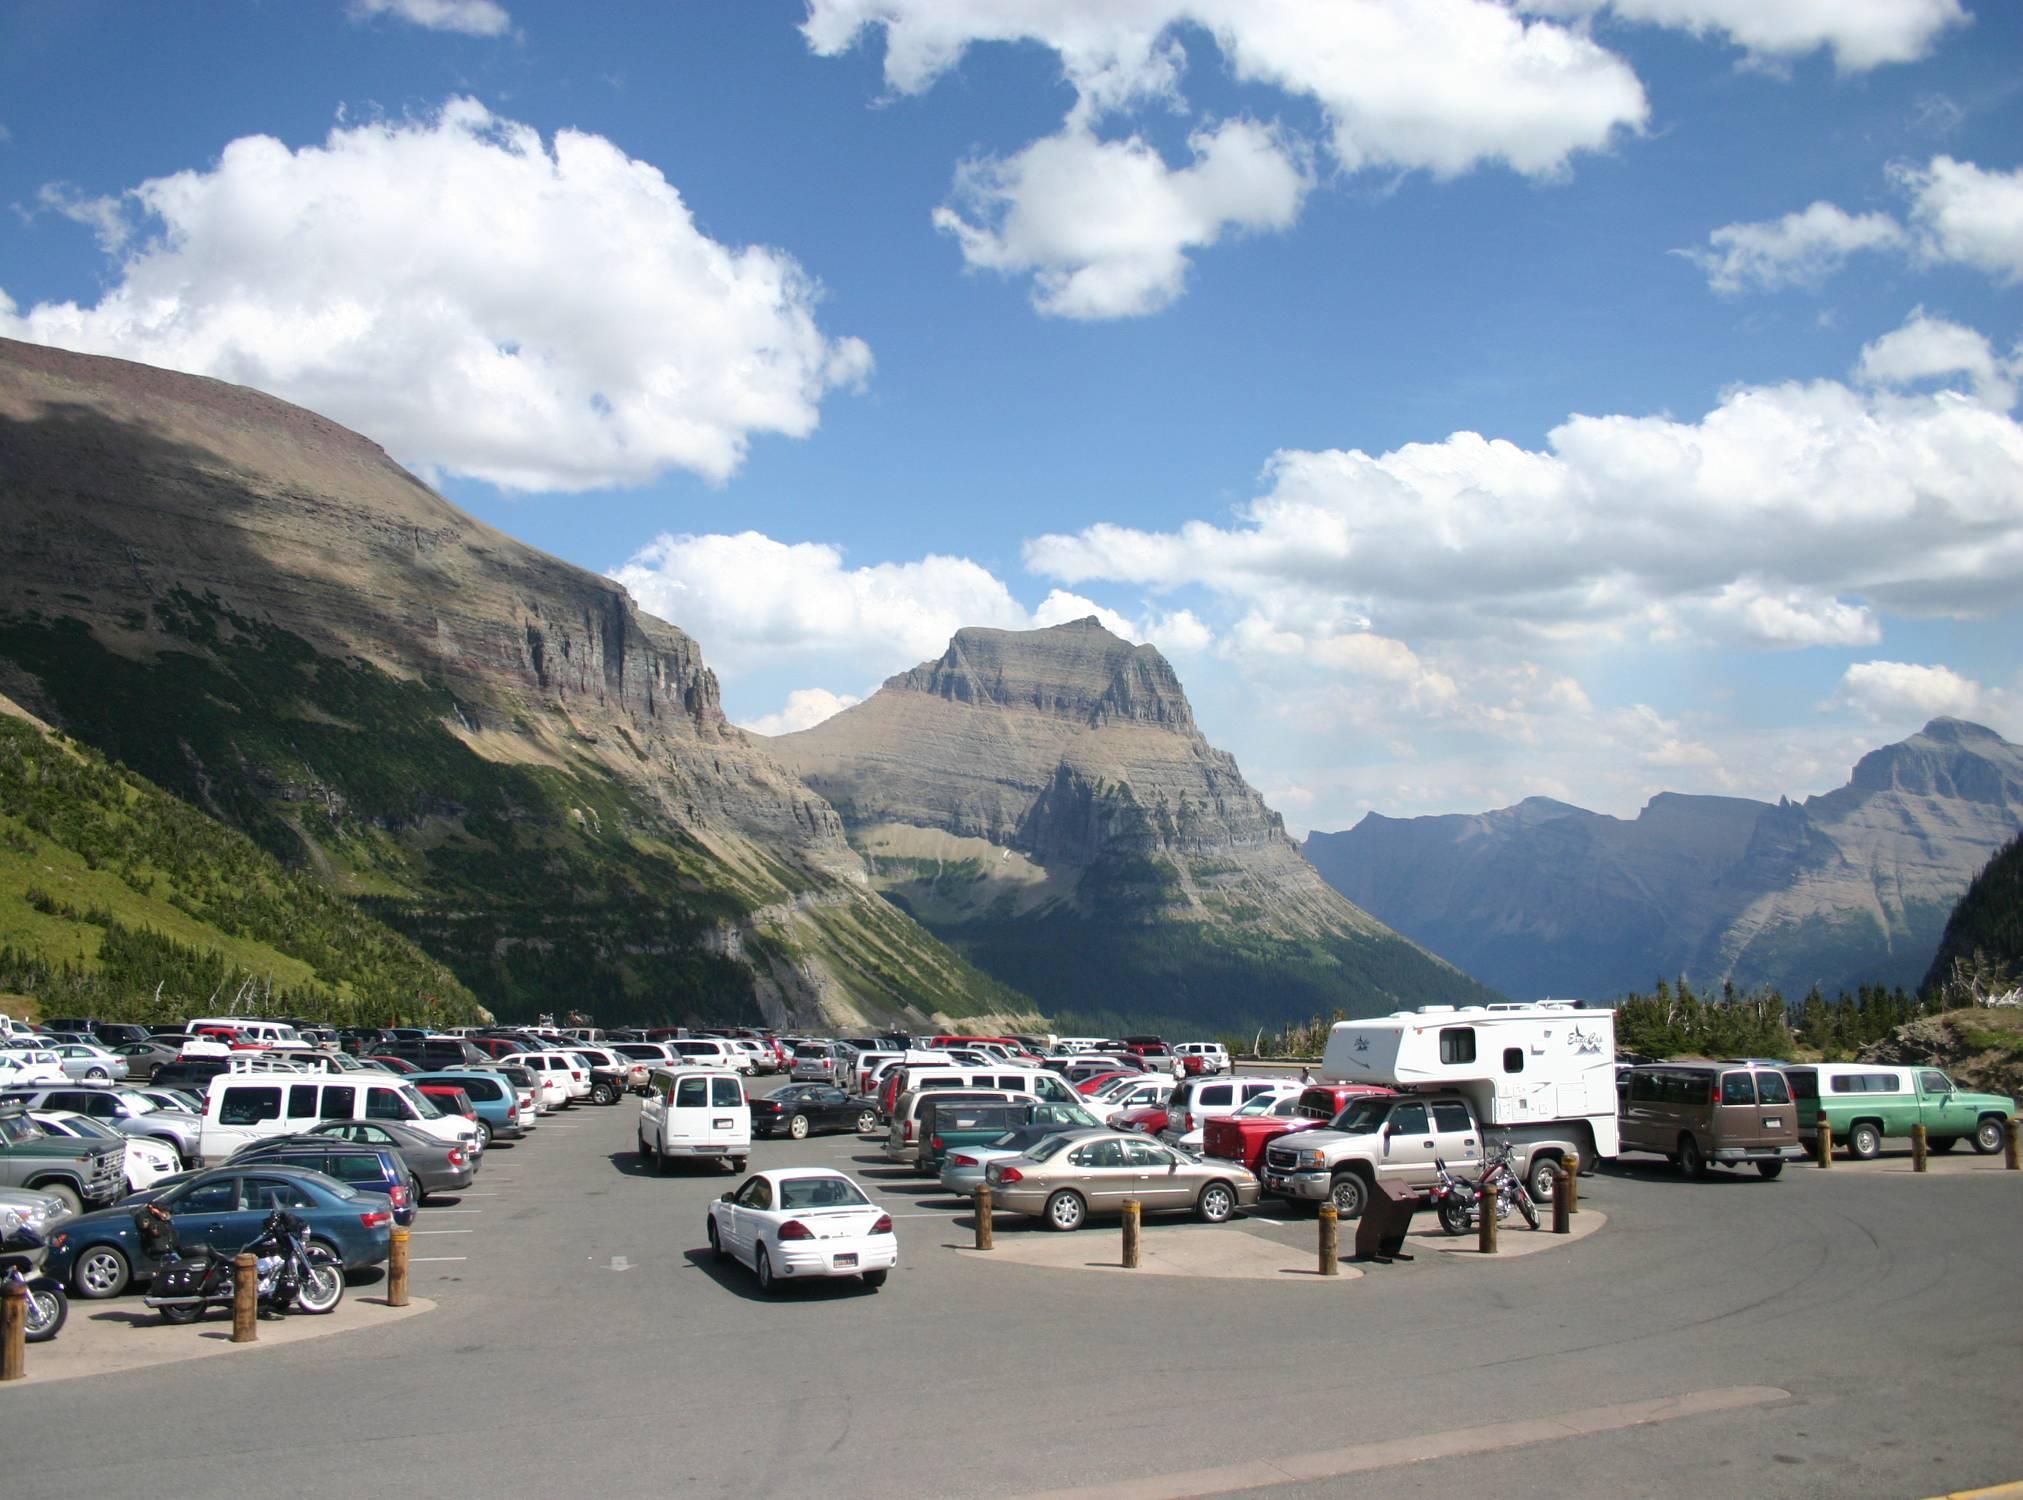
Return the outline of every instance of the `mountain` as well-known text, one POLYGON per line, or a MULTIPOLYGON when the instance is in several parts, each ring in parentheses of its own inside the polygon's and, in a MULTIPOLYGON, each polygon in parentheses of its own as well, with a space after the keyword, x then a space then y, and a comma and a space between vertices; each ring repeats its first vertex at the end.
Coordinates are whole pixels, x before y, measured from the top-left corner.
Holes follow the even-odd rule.
POLYGON ((2014 987, 2023 977, 2023 835, 2011 840, 1978 872, 1949 917, 1925 982, 1927 989, 1964 981, 1970 992, 1983 999, 1991 992, 2014 987))
POLYGON ((32 345, 0 342, 0 692, 248 836, 289 866, 308 869, 447 965, 484 1004, 506 1018, 571 1007, 609 1018, 849 1020, 1031 1011, 871 892, 834 811, 722 715, 716 681, 691 637, 639 610, 620 586, 534 550, 460 512, 365 439, 309 412, 239 386, 32 345))
POLYGON ((1774 985, 1792 996, 1818 982, 1828 993, 1866 983, 1915 986, 1927 970, 1952 906, 1990 855, 2023 826, 2023 750, 1979 725, 1941 717, 1907 740, 1864 755, 1845 786, 1801 804, 1661 793, 1630 821, 1539 798, 1484 814, 1397 819, 1371 814, 1350 831, 1310 835, 1304 850, 1331 885, 1407 935, 1513 996, 1608 996, 1683 973, 1697 982, 1774 985))
POLYGON ((483 1019, 472 995, 447 969, 308 875, 288 870, 250 840, 42 724, 0 696, 0 994, 33 996, 41 1013, 163 1022, 231 1008, 234 1002, 257 995, 264 1009, 340 1024, 383 1024, 397 1016, 419 1016, 442 1025, 483 1019))
POLYGON ((810 729, 772 740, 772 749, 838 810, 877 887, 985 970, 1077 1024, 1108 1030, 1124 1022, 1241 1028, 1339 1009, 1358 1016, 1413 1003, 1484 999, 1482 987, 1408 943, 1326 887, 1229 755, 1206 742, 1171 665, 1152 647, 1127 644, 1092 618, 1035 631, 959 630, 942 657, 889 679, 874 696, 810 729))

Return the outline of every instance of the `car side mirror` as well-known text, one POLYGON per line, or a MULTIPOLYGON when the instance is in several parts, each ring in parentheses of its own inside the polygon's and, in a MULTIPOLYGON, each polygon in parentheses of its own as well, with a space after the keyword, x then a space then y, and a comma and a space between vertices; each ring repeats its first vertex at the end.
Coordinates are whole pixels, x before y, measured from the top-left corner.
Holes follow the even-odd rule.
POLYGON ((733 1203, 735 1199, 735 1195, 734 1191, 728 1191, 722 1194, 719 1201, 726 1203, 733 1203))

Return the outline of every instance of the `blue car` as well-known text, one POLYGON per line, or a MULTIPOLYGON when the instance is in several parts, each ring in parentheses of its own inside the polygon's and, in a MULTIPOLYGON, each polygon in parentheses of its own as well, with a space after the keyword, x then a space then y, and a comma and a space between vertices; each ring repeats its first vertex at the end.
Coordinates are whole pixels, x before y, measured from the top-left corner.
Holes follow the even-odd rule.
POLYGON ((185 1248, 201 1242, 229 1255, 254 1239, 272 1210, 285 1207, 307 1221, 311 1242, 327 1247, 349 1271, 382 1263, 388 1257, 394 1208, 388 1196, 361 1192, 320 1172, 253 1160, 190 1173, 124 1199, 120 1204, 71 1219, 51 1236, 46 1273, 68 1282, 77 1297, 92 1299, 112 1297, 153 1276, 158 1266, 142 1247, 132 1210, 149 1201, 158 1202, 171 1213, 178 1241, 185 1248))
POLYGON ((510 1141, 524 1137, 529 1121, 522 1118, 516 1089, 505 1076, 495 1071, 471 1069, 448 1069, 414 1074, 405 1081, 418 1086, 427 1083, 451 1085, 463 1090, 477 1114, 482 1142, 488 1146, 493 1138, 510 1141))

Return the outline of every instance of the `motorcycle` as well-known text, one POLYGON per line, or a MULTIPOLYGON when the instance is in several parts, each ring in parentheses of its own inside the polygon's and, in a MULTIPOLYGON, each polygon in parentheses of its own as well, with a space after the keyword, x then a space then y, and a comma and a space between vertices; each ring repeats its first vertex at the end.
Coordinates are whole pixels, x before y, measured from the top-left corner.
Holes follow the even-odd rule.
MULTIPOLYGON (((307 1222, 285 1209, 276 1209, 242 1251, 255 1257, 256 1307, 282 1315, 294 1308, 322 1315, 335 1309, 345 1293, 342 1263, 325 1247, 309 1244, 307 1222)), ((182 1324, 197 1321, 207 1308, 234 1304, 234 1255, 222 1254, 205 1245, 179 1246, 170 1215, 152 1203, 135 1210, 134 1217, 144 1248, 159 1263, 144 1304, 160 1311, 165 1321, 182 1324)))
POLYGON ((1480 1179, 1472 1181, 1451 1171, 1443 1159, 1435 1157, 1437 1180, 1429 1194, 1441 1227, 1450 1236, 1461 1236, 1478 1227, 1481 1201, 1485 1189, 1494 1194, 1498 1223, 1507 1220, 1514 1206, 1532 1229, 1539 1228, 1538 1208, 1511 1162, 1511 1149, 1507 1143, 1491 1151, 1485 1158, 1480 1179))
POLYGON ((10 1214, 0 1221, 0 1281, 23 1283, 27 1292, 25 1341, 35 1344, 53 1339, 68 1318, 68 1293, 60 1280, 41 1273, 49 1251, 44 1237, 18 1215, 10 1214))

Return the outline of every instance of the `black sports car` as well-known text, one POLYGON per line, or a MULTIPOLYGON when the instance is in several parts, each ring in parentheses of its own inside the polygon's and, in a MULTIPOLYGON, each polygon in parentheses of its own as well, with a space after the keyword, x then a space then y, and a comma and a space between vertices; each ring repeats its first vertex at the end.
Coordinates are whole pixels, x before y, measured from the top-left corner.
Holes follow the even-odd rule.
POLYGON ((853 1097, 830 1085, 814 1083, 790 1084, 767 1096, 750 1100, 752 1132, 755 1137, 784 1135, 797 1140, 822 1130, 854 1131, 869 1135, 878 1126, 876 1106, 867 1099, 853 1097))

